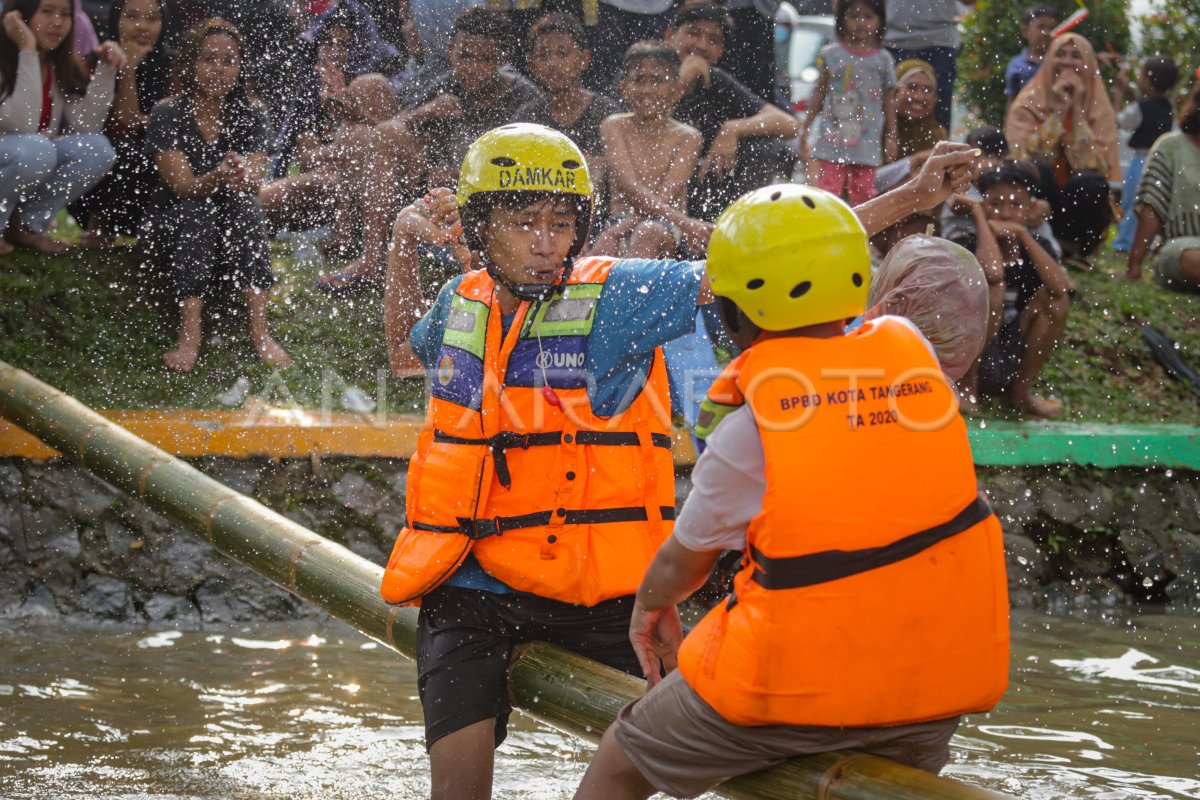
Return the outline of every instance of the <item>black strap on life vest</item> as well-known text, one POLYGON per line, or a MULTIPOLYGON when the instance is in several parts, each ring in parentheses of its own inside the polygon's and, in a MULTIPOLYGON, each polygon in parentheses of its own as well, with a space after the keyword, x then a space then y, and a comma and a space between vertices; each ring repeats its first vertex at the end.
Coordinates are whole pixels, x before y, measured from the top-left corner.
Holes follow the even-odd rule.
POLYGON ((892 564, 914 556, 937 543, 967 530, 991 516, 992 511, 983 495, 978 495, 969 505, 948 521, 902 538, 888 545, 851 551, 833 550, 793 557, 769 558, 751 545, 751 558, 756 567, 752 577, 755 583, 768 590, 799 588, 836 580, 892 564))
MULTIPOLYGON (((474 540, 501 535, 508 531, 548 525, 556 515, 563 516, 563 525, 585 525, 645 521, 649 518, 644 506, 583 510, 540 511, 522 515, 484 519, 458 518, 459 526, 437 526, 410 520, 409 526, 415 530, 440 533, 460 533, 474 540)), ((672 520, 676 517, 674 507, 663 505, 660 509, 663 520, 672 520)))
MULTIPOLYGON (((496 475, 502 486, 510 489, 512 482, 505 451, 512 448, 526 449, 537 446, 557 446, 563 442, 565 436, 573 436, 576 443, 580 445, 625 446, 639 446, 639 441, 636 432, 581 430, 573 434, 566 434, 562 431, 523 433, 512 431, 502 431, 493 436, 480 438, 457 437, 435 429, 433 442, 439 443, 488 446, 492 452, 496 475)), ((673 440, 667 434, 653 433, 651 437, 653 446, 671 450, 673 440)))

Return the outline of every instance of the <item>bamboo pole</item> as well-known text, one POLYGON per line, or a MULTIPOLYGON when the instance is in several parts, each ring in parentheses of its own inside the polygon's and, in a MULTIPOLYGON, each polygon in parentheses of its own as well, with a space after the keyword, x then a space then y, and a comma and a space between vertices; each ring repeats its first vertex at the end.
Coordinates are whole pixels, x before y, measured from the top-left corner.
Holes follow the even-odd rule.
MULTIPOLYGON (((0 360, 0 413, 113 485, 201 535, 218 550, 403 655, 415 659, 416 609, 388 605, 378 594, 383 569, 247 498, 142 440, 63 393, 0 360)), ((780 766, 726 782, 717 790, 728 797, 755 800, 818 798, 822 800, 985 800, 1004 800, 1005 796, 869 756, 840 752, 794 759, 780 766)), ((644 682, 552 645, 537 642, 517 648, 510 669, 510 693, 515 707, 566 732, 595 743, 625 703, 642 694, 644 682)))

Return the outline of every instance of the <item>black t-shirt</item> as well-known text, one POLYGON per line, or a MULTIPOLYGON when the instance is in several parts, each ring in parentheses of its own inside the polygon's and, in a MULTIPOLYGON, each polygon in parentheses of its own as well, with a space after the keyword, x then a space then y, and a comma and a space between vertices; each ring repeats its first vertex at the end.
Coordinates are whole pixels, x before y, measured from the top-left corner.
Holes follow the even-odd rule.
POLYGON ((422 105, 442 94, 452 94, 461 101, 464 116, 451 123, 436 122, 425 129, 426 134, 438 144, 431 151, 432 160, 440 166, 458 168, 471 143, 480 136, 490 130, 517 120, 517 110, 526 104, 543 98, 542 92, 536 85, 517 73, 505 71, 501 74, 511 81, 507 90, 491 105, 484 107, 475 99, 470 98, 456 82, 452 72, 448 72, 432 84, 422 97, 417 98, 416 106, 422 105))
POLYGON ((1130 136, 1128 146, 1136 150, 1148 150, 1160 136, 1170 132, 1173 123, 1172 108, 1169 100, 1163 97, 1143 97, 1137 101, 1142 113, 1142 122, 1130 136))
MULTIPOLYGON (((1026 248, 1020 246, 1018 261, 1005 263, 1004 269, 1005 291, 1003 321, 1007 324, 1023 310, 1037 290, 1044 285, 1026 248)), ((972 231, 951 240, 974 253, 977 245, 977 235, 972 231)), ((1053 258, 1053 250, 1048 243, 1035 235, 1034 240, 1053 258)))
POLYGON ((212 172, 231 151, 244 155, 268 151, 271 139, 269 124, 265 113, 251 106, 229 110, 224 129, 215 144, 209 142, 201 135, 190 98, 176 98, 157 104, 151 112, 147 130, 146 146, 151 156, 168 151, 181 151, 188 161, 194 174, 198 176, 212 172))
POLYGON ((623 110, 615 100, 597 92, 591 101, 576 121, 571 126, 559 126, 550 115, 549 99, 544 97, 528 102, 517 111, 516 118, 519 121, 541 124, 559 131, 571 138, 586 154, 598 153, 602 149, 600 135, 600 126, 604 119, 613 114, 619 113, 623 110))
POLYGON ((714 66, 710 71, 710 85, 706 87, 701 82, 676 105, 673 116, 680 121, 698 129, 703 137, 703 148, 706 152, 719 132, 722 125, 729 120, 753 117, 767 104, 728 73, 714 66))

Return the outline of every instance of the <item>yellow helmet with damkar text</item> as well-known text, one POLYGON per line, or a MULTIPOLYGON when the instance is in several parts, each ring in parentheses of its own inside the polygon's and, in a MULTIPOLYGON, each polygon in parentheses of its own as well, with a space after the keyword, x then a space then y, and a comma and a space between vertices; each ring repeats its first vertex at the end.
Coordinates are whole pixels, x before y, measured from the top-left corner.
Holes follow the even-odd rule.
POLYGON ((541 125, 526 123, 512 123, 490 130, 471 143, 461 166, 457 189, 457 200, 468 245, 480 250, 483 244, 477 241, 479 223, 485 220, 489 197, 502 194, 567 195, 576 197, 579 210, 576 241, 569 256, 575 256, 581 251, 590 228, 593 203, 593 185, 584 155, 572 140, 560 132, 541 125))
POLYGON ((811 186, 783 184, 756 189, 740 198, 719 216, 709 243, 707 268, 713 293, 734 303, 748 322, 764 330, 779 331, 855 317, 864 311, 870 276, 870 261, 866 231, 851 209, 836 196, 811 186))

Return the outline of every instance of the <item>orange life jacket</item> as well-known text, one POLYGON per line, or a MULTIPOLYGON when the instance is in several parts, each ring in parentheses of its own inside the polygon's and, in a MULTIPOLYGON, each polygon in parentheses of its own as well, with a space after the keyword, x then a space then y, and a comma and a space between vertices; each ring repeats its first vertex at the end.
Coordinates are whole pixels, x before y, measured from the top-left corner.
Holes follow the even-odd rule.
POLYGON ((679 667, 687 683, 729 722, 740 725, 890 726, 991 709, 1006 689, 1008 665, 1008 605, 1001 528, 978 489, 965 425, 957 412, 957 401, 925 343, 904 321, 884 316, 845 336, 828 339, 772 338, 758 342, 736 360, 738 389, 752 408, 763 445, 767 484, 761 513, 749 525, 744 565, 727 600, 711 611, 687 637, 679 652, 679 667))
POLYGON ((608 419, 593 414, 587 394, 586 355, 596 307, 613 259, 579 259, 562 291, 544 303, 522 302, 504 336, 495 283, 484 269, 466 274, 452 299, 434 377, 428 416, 408 471, 407 524, 399 534, 384 575, 381 594, 391 603, 412 603, 446 580, 472 551, 485 571, 515 589, 570 603, 588 605, 634 593, 658 547, 670 533, 674 512, 674 483, 666 370, 661 350, 655 350, 646 380, 622 412, 608 419))

